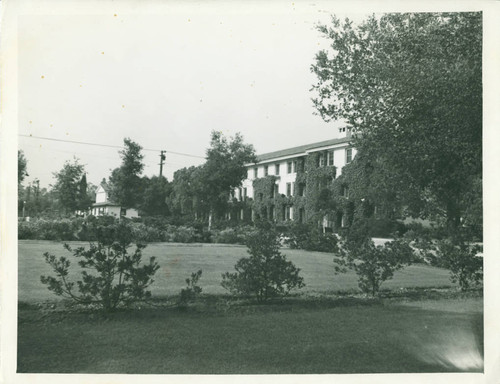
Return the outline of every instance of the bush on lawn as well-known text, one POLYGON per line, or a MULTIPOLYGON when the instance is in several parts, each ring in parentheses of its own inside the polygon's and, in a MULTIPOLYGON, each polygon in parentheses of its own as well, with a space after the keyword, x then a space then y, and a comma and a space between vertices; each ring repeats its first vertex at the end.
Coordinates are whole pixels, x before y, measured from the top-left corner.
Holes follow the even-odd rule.
POLYGON ((222 275, 223 279, 221 285, 232 293, 242 295, 254 295, 258 301, 264 301, 274 297, 287 295, 294 288, 300 289, 304 286, 303 279, 299 274, 300 270, 292 262, 288 261, 284 255, 280 253, 280 243, 278 233, 269 227, 262 227, 256 232, 247 237, 247 246, 250 257, 242 258, 236 263, 235 268, 236 272, 232 273, 227 272, 222 275))
POLYGON ((187 287, 182 289, 180 293, 179 302, 179 306, 186 306, 190 302, 194 301, 202 291, 202 288, 197 284, 202 274, 202 270, 201 269, 196 272, 191 274, 191 278, 186 278, 187 287))
POLYGON ((245 245, 247 237, 255 231, 255 227, 245 226, 241 226, 239 227, 230 227, 225 229, 219 230, 212 230, 213 234, 213 239, 214 243, 231 244, 238 244, 245 245))
POLYGON ((84 219, 80 218, 69 219, 65 218, 63 219, 56 219, 52 220, 38 219, 31 221, 18 221, 18 239, 28 239, 62 241, 78 240, 78 233, 80 230, 84 219))
POLYGON ((156 242, 164 242, 168 240, 169 236, 167 232, 158 228, 147 225, 139 222, 131 223, 132 234, 131 234, 134 241, 143 243, 156 242))
POLYGON ((121 305, 128 305, 133 302, 148 299, 151 294, 147 289, 153 281, 153 276, 159 268, 154 257, 150 258, 149 263, 142 263, 142 251, 146 245, 137 244, 134 252, 129 255, 128 250, 131 243, 132 229, 127 223, 123 222, 94 227, 97 243, 91 243, 88 250, 83 247, 72 249, 67 243, 63 247, 81 261, 77 262, 83 270, 81 273, 82 277, 76 284, 79 293, 75 292, 75 282, 68 281, 71 263, 64 255, 58 259, 47 252, 43 254, 46 261, 53 269, 55 276, 41 276, 41 282, 57 295, 70 299, 74 302, 87 305, 96 304, 107 310, 111 310, 121 305))
POLYGON ((483 279, 483 261, 482 256, 478 255, 482 252, 482 246, 470 243, 463 240, 456 239, 440 240, 437 246, 437 257, 440 261, 443 267, 450 270, 452 282, 457 283, 462 291, 466 291, 472 288, 481 286, 483 279))
POLYGON ((331 252, 336 252, 338 249, 338 240, 336 235, 332 233, 322 233, 318 226, 309 224, 293 223, 285 229, 284 233, 286 237, 284 243, 293 249, 302 249, 310 251, 331 252))
POLYGON ((377 246, 374 243, 371 239, 366 239, 359 244, 351 242, 342 242, 339 252, 339 257, 334 259, 336 273, 344 273, 349 269, 355 271, 358 276, 358 284, 361 290, 366 293, 371 293, 374 297, 378 292, 382 283, 387 280, 392 278, 395 271, 398 270, 411 263, 413 258, 413 252, 407 241, 399 239, 377 246))

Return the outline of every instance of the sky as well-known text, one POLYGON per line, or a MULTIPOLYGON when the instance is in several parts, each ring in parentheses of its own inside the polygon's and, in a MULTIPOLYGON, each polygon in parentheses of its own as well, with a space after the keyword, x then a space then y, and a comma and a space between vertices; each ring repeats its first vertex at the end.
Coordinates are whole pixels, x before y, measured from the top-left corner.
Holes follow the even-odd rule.
MULTIPOLYGON (((341 122, 325 123, 315 112, 311 99, 315 95, 310 90, 316 79, 310 70, 316 53, 329 44, 314 27, 318 22, 328 23, 335 7, 327 9, 311 3, 278 2, 272 7, 255 6, 213 8, 200 6, 176 6, 163 15, 111 12, 98 15, 20 15, 18 33, 18 144, 28 160, 28 175, 24 185, 38 177, 42 188, 54 183, 53 173, 60 170, 65 162, 77 158, 86 168, 88 181, 96 185, 120 165, 119 148, 45 140, 38 137, 120 147, 127 136, 144 148, 145 175, 151 176, 159 174, 159 150, 167 150, 163 174, 171 181, 176 169, 203 163, 212 130, 222 131, 228 137, 240 132, 247 143, 253 144, 258 154, 337 137, 341 122)), ((350 15, 357 20, 366 15, 350 15)))

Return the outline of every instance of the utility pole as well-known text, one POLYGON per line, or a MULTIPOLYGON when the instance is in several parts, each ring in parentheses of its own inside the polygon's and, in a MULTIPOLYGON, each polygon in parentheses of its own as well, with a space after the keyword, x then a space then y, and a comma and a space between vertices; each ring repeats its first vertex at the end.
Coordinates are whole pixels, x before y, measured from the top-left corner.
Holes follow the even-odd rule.
POLYGON ((167 151, 162 150, 160 156, 160 179, 162 176, 163 165, 166 158, 165 153, 167 151))

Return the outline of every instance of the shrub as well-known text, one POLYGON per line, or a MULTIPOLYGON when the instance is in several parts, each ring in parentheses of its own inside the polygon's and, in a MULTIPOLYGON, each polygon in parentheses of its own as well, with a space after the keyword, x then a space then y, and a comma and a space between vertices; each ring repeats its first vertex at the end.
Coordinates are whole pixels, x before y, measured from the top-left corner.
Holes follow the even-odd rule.
POLYGON ((78 218, 68 219, 56 219, 52 220, 38 219, 29 222, 23 221, 18 221, 18 239, 56 240, 59 241, 69 241, 79 239, 77 234, 80 230, 84 219, 78 218))
POLYGON ((303 278, 299 276, 300 269, 296 268, 292 262, 286 260, 286 257, 279 252, 280 244, 278 235, 274 230, 263 228, 247 237, 248 252, 250 257, 242 258, 236 263, 235 267, 236 273, 231 273, 227 272, 221 276, 223 279, 221 285, 233 294, 248 295, 254 295, 258 301, 263 301, 274 297, 287 295, 292 289, 296 288, 300 289, 304 286, 303 278))
POLYGON ((398 270, 411 263, 413 256, 413 251, 405 240, 395 240, 387 243, 382 246, 375 246, 372 240, 368 239, 359 244, 351 242, 344 242, 340 248, 339 258, 334 259, 336 273, 341 273, 345 272, 349 269, 354 270, 358 276, 358 284, 361 290, 366 293, 371 293, 374 297, 378 292, 382 283, 387 280, 392 278, 395 271, 398 270))
POLYGON ((232 244, 245 244, 247 236, 255 231, 254 227, 246 226, 242 226, 240 227, 232 227, 224 229, 219 231, 215 230, 212 232, 214 233, 213 238, 215 243, 232 244))
POLYGON ((284 243, 293 249, 302 249, 311 251, 330 252, 336 252, 338 249, 338 240, 335 234, 331 233, 322 233, 319 227, 314 225, 308 224, 294 223, 284 230, 287 236, 284 243))
POLYGON ((478 245, 474 245, 462 240, 442 240, 438 242, 437 251, 437 256, 441 261, 442 266, 450 270, 452 282, 458 283, 461 290, 466 291, 470 289, 481 285, 483 278, 483 259, 478 254, 482 252, 482 246, 478 245))
POLYGON ((196 242, 197 238, 195 229, 191 227, 180 226, 178 227, 170 226, 168 230, 168 241, 174 242, 185 243, 189 243, 196 242))
POLYGON ((167 232, 152 226, 147 226, 146 224, 137 222, 135 223, 131 223, 132 234, 132 238, 137 242, 146 242, 144 243, 153 242, 160 242, 165 241, 169 238, 167 232))
POLYGON ((202 288, 197 284, 202 274, 202 270, 201 269, 194 273, 191 274, 191 278, 187 278, 186 280, 187 287, 181 290, 179 300, 179 305, 183 306, 190 302, 194 301, 197 297, 202 291, 202 288))
POLYGON ((71 299, 75 302, 87 305, 96 303, 106 310, 111 310, 120 305, 127 305, 135 301, 145 300, 150 297, 150 293, 147 289, 153 281, 152 277, 159 268, 154 257, 150 258, 149 263, 141 265, 142 259, 142 251, 146 245, 137 244, 133 254, 127 253, 131 243, 131 227, 124 222, 116 224, 95 227, 95 232, 97 239, 97 244, 91 243, 88 250, 83 247, 72 249, 67 243, 63 247, 81 261, 77 262, 83 270, 81 274, 83 278, 76 283, 79 293, 74 292, 75 283, 68 280, 70 265, 70 261, 64 256, 58 259, 47 252, 44 255, 46 261, 54 270, 56 277, 50 276, 41 276, 41 282, 57 295, 71 299))

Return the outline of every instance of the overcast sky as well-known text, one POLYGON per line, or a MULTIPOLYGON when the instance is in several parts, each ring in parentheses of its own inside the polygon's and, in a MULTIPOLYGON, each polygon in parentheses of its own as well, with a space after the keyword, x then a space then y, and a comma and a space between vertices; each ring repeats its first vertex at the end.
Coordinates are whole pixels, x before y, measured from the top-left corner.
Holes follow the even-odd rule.
MULTIPOLYGON (((103 15, 79 15, 21 16, 19 20, 19 134, 73 141, 120 146, 124 137, 129 137, 145 148, 157 151, 145 151, 145 174, 151 176, 159 172, 159 149, 200 157, 183 156, 167 152, 164 174, 171 180, 174 171, 179 168, 202 163, 212 130, 219 130, 230 136, 238 132, 261 153, 337 137, 339 124, 325 122, 314 114, 310 89, 316 79, 310 70, 316 52, 328 45, 314 26, 319 22, 329 22, 334 6, 327 9, 311 3, 282 2, 272 6, 223 7, 219 10, 208 7, 174 7, 167 15, 148 15, 111 13, 103 15)), ((77 158, 85 165, 90 182, 97 184, 120 164, 119 149, 20 137, 19 146, 27 156, 29 176, 24 184, 38 177, 43 187, 53 183, 52 173, 61 169, 65 161, 77 158)))

